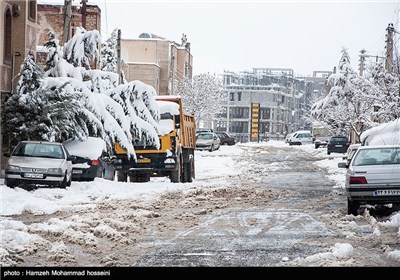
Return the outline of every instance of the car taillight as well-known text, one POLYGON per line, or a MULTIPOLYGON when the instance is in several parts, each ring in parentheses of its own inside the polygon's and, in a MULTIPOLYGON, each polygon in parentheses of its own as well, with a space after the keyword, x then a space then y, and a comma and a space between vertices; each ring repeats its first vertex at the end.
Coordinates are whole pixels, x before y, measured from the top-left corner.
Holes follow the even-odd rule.
POLYGON ((99 160, 92 160, 91 163, 92 166, 98 166, 99 164, 99 160))
POLYGON ((350 177, 349 183, 352 184, 367 184, 367 181, 365 177, 350 177))

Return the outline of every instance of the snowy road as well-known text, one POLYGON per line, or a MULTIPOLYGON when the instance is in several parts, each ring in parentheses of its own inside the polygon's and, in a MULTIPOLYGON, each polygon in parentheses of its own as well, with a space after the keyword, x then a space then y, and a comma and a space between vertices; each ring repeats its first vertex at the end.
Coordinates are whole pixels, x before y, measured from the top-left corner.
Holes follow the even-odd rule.
POLYGON ((135 184, 97 180, 93 182, 75 182, 66 190, 39 190, 28 192, 17 188, 13 190, 1 185, 2 202, 0 261, 2 265, 23 266, 396 266, 400 266, 400 214, 395 212, 374 212, 373 217, 368 210, 359 216, 346 215, 347 211, 343 187, 343 170, 336 167, 343 154, 327 156, 322 149, 315 150, 311 147, 289 147, 283 143, 237 145, 233 147, 221 147, 221 151, 196 153, 196 179, 191 184, 174 184, 163 178, 156 178, 149 183, 135 184))

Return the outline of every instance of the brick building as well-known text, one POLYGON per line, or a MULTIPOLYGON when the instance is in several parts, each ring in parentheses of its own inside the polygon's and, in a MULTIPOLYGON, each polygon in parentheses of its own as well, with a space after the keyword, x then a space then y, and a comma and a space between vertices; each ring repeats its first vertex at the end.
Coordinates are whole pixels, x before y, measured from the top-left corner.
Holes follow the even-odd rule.
MULTIPOLYGON (((42 64, 45 62, 47 54, 46 49, 43 48, 44 43, 48 41, 48 33, 51 31, 55 33, 57 38, 60 42, 60 45, 63 41, 64 15, 64 5, 37 5, 37 17, 38 29, 37 34, 38 46, 37 63, 42 64)), ((72 6, 72 16, 70 33, 68 38, 71 38, 75 33, 77 27, 82 27, 89 31, 92 30, 101 30, 101 9, 96 5, 87 5, 86 1, 82 1, 82 6, 72 6)))

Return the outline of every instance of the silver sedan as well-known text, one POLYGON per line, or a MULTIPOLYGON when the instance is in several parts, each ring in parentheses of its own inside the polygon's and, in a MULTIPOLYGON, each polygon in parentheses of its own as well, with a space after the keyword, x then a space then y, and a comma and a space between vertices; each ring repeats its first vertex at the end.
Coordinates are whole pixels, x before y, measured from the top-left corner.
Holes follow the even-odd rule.
POLYGON ((52 186, 64 188, 71 185, 72 171, 72 160, 75 158, 70 156, 62 143, 49 142, 43 141, 21 141, 15 148, 11 154, 5 156, 10 156, 5 171, 5 184, 9 187, 16 187, 21 185, 52 186))
POLYGON ((345 162, 338 163, 338 167, 343 168, 347 168, 345 186, 348 203, 348 214, 358 215, 359 206, 369 204, 373 205, 380 204, 400 204, 400 147, 395 145, 386 145, 384 146, 360 146, 348 166, 345 162))

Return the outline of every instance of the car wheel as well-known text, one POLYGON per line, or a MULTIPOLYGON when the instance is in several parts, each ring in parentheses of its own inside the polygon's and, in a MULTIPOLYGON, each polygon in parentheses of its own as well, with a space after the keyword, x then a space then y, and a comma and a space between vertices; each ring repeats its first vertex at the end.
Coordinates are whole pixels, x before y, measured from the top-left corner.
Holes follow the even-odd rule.
POLYGON ((60 185, 59 187, 65 189, 67 187, 68 183, 67 174, 66 176, 65 174, 64 179, 60 185))
POLYGON ((319 147, 319 145, 315 144, 315 149, 318 149, 319 147))
POLYGON ((228 146, 230 144, 228 142, 224 142, 223 144, 224 146, 228 146))
POLYGON ((14 188, 18 185, 17 184, 9 182, 9 180, 8 182, 6 178, 4 181, 4 183, 5 185, 10 188, 14 188))
POLYGON ((332 153, 328 151, 327 150, 327 155, 330 155, 332 153))
POLYGON ((71 187, 72 179, 72 174, 66 185, 67 186, 69 187, 70 185, 71 187))
POLYGON ((214 151, 214 145, 211 146, 209 151, 212 152, 214 151))
POLYGON ((348 206, 348 214, 351 215, 357 216, 358 215, 358 211, 360 204, 359 202, 353 200, 353 201, 348 198, 347 202, 348 206))

